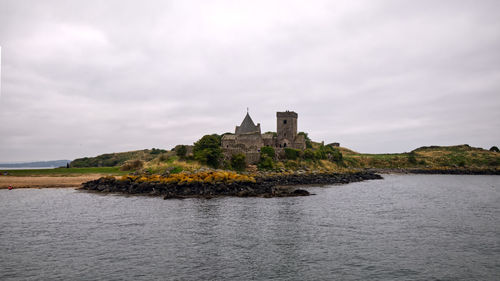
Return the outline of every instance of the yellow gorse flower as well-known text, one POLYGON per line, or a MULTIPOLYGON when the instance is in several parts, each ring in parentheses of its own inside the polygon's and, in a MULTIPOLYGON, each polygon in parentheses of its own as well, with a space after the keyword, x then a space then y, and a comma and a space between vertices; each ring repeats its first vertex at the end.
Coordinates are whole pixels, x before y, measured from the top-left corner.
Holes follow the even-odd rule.
POLYGON ((168 176, 154 175, 145 175, 137 176, 127 175, 122 177, 122 180, 127 180, 129 181, 142 183, 143 182, 156 182, 168 184, 179 184, 200 183, 211 184, 220 183, 227 184, 232 183, 255 182, 255 178, 251 176, 239 174, 234 172, 228 171, 209 171, 207 172, 199 172, 190 174, 186 173, 182 173, 174 174, 168 176))

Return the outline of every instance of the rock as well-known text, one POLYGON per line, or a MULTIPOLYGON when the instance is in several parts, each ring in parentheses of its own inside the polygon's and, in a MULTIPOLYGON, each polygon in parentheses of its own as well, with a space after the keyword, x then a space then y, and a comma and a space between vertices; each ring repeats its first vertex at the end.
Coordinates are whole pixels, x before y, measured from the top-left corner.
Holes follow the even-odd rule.
POLYGON ((148 194, 162 196, 167 199, 194 197, 233 196, 246 197, 253 197, 257 196, 264 197, 305 196, 310 195, 307 190, 298 189, 292 192, 275 189, 276 186, 286 186, 316 184, 331 184, 346 183, 372 179, 381 179, 381 176, 372 172, 359 172, 355 173, 336 174, 328 173, 319 173, 315 174, 309 173, 294 174, 280 173, 260 173, 255 178, 257 182, 236 182, 226 183, 220 182, 207 184, 209 183, 196 182, 177 184, 173 183, 147 182, 138 183, 130 180, 117 180, 112 177, 106 177, 84 183, 81 189, 91 190, 128 193, 129 194, 148 194))
POLYGON ((297 189, 292 192, 294 195, 301 196, 308 196, 311 194, 306 190, 301 189, 297 189))

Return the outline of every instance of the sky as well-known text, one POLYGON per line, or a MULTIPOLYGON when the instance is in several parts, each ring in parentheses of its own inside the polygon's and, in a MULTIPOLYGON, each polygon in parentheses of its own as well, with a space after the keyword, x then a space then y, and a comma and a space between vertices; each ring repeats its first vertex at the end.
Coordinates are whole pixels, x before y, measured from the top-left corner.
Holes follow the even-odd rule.
POLYGON ((99 1, 1 0, 0 6, 1 85, 0 98, 0 162, 70 159, 107 153, 152 148, 170 149, 179 144, 191 144, 206 134, 232 132, 242 121, 248 108, 255 123, 260 123, 263 131, 276 131, 276 111, 297 111, 299 131, 306 131, 314 141, 338 142, 343 146, 363 153, 385 153, 410 151, 420 146, 466 144, 487 149, 500 143, 500 1, 423 0, 419 1, 382 0, 350 1, 189 1, 99 1))

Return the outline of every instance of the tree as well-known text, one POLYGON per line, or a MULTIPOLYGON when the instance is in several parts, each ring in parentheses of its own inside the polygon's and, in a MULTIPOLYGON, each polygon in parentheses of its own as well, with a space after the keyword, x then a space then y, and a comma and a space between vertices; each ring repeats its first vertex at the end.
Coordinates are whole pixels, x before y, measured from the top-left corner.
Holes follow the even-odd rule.
POLYGON ((415 155, 415 151, 414 153, 413 151, 409 153, 408 156, 408 162, 411 164, 417 164, 417 161, 415 155))
POLYGON ((150 153, 151 154, 155 155, 158 154, 166 152, 166 150, 154 148, 153 147, 150 153))
POLYGON ((208 165, 214 168, 219 167, 222 156, 222 152, 220 147, 221 143, 221 137, 215 133, 211 135, 204 135, 201 139, 194 143, 193 152, 195 159, 201 163, 208 165))
POLYGON ((246 167, 246 158, 245 154, 240 154, 242 153, 238 154, 232 155, 231 160, 231 165, 234 170, 240 171, 244 171, 246 167))
POLYGON ((492 146, 489 150, 489 151, 496 152, 500 152, 499 148, 496 146, 492 146))
POLYGON ((270 157, 272 160, 275 156, 275 151, 273 147, 267 146, 265 146, 261 148, 261 157, 264 156, 270 157))
POLYGON ((315 158, 315 154, 313 150, 309 148, 305 149, 303 154, 303 158, 309 160, 314 160, 315 158))
POLYGON ((274 168, 274 163, 272 159, 266 155, 261 155, 261 157, 260 161, 258 165, 259 169, 264 170, 270 170, 274 168))
POLYGON ((314 151, 315 157, 317 159, 327 159, 333 162, 339 163, 343 161, 343 156, 340 150, 336 148, 329 145, 325 146, 323 145, 322 144, 318 150, 314 151))
POLYGON ((333 149, 330 153, 331 161, 338 163, 342 162, 343 160, 343 156, 340 150, 336 149, 333 149))
POLYGON ((300 155, 300 150, 289 148, 285 148, 284 151, 285 151, 285 155, 286 159, 292 160, 296 160, 300 155))
POLYGON ((186 157, 187 149, 185 145, 179 145, 176 149, 176 154, 179 158, 184 159, 186 157))

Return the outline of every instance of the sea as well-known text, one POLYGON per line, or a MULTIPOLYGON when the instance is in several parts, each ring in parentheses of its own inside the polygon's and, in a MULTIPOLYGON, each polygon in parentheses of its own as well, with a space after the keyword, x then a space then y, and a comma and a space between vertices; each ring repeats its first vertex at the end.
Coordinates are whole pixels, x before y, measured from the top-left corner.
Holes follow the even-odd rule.
POLYGON ((0 280, 500 280, 500 176, 440 175, 383 175, 384 179, 339 185, 314 186, 306 187, 314 195, 306 197, 268 198, 247 198, 225 197, 205 199, 164 200, 158 197, 90 193, 69 188, 0 190, 0 280))

